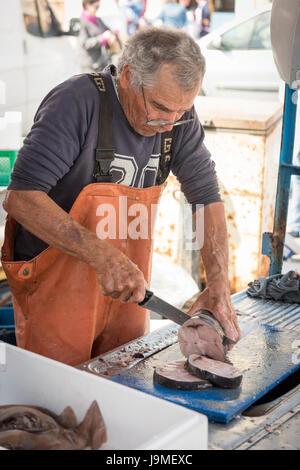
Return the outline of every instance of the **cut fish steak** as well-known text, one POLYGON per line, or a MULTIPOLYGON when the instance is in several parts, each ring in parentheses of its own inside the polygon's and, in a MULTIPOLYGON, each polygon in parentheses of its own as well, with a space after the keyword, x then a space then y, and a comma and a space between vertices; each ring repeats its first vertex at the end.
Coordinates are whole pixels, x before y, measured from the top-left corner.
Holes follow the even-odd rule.
POLYGON ((235 388, 239 387, 242 381, 242 372, 232 365, 231 364, 218 361, 202 356, 196 354, 192 354, 186 362, 186 370, 195 376, 207 380, 213 384, 218 387, 225 388, 235 388))
POLYGON ((178 332, 178 339, 181 352, 187 359, 190 355, 195 354, 202 355, 220 361, 224 361, 227 351, 227 344, 231 341, 225 335, 223 328, 217 319, 209 312, 205 310, 201 310, 197 312, 181 326, 178 332))
POLYGON ((185 361, 174 361, 169 363, 164 364, 155 368, 153 379, 156 384, 160 385, 177 390, 201 390, 212 387, 211 383, 196 376, 192 375, 186 370, 185 365, 185 361))

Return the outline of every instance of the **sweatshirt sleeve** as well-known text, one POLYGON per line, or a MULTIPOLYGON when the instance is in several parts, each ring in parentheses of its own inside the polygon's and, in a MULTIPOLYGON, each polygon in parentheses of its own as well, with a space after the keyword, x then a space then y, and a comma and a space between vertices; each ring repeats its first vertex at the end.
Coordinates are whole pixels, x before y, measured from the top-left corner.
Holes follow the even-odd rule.
POLYGON ((11 182, 8 189, 15 190, 38 190, 48 193, 69 170, 79 155, 84 144, 89 122, 89 109, 92 105, 93 100, 88 98, 88 94, 92 95, 87 76, 78 76, 63 83, 54 88, 44 99, 38 109, 34 119, 34 123, 20 150, 11 175, 11 182))
POLYGON ((195 208, 196 203, 206 205, 215 202, 220 202, 221 200, 215 167, 215 164, 211 157, 210 153, 205 146, 204 141, 204 131, 196 115, 194 121, 189 124, 179 126, 174 136, 172 161, 171 170, 181 184, 181 188, 188 202, 195 208))

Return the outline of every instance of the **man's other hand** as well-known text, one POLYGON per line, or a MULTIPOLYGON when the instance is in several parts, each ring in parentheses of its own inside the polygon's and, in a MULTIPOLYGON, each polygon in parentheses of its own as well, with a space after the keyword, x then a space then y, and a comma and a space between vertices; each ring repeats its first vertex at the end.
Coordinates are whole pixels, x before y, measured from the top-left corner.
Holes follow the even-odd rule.
MULTIPOLYGON (((211 312, 221 324, 224 330, 226 336, 235 342, 238 342, 241 338, 241 332, 239 327, 236 313, 232 305, 229 292, 220 286, 216 288, 207 287, 199 296, 188 312, 189 315, 191 315, 200 309, 205 309, 211 312)), ((232 349, 233 345, 229 345, 229 349, 232 349)))

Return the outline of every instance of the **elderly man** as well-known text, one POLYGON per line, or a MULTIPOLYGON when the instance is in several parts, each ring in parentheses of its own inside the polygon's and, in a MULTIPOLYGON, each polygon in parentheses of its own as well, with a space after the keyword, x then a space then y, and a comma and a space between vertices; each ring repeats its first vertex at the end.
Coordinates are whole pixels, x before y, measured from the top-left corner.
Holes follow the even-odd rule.
POLYGON ((16 161, 4 206, 8 214, 5 242, 2 251, 2 262, 13 293, 17 341, 19 346, 71 365, 79 364, 148 332, 149 314, 137 304, 143 300, 151 269, 152 236, 130 236, 128 227, 136 214, 136 204, 145 209, 144 216, 150 230, 153 216, 146 217, 159 201, 164 181, 170 169, 177 177, 190 204, 204 204, 205 239, 202 254, 207 276, 207 286, 192 307, 191 314, 200 307, 206 307, 220 320, 228 337, 237 342, 240 336, 236 315, 231 304, 227 267, 228 256, 226 227, 223 204, 220 199, 214 165, 203 143, 204 134, 193 108, 193 102, 198 93, 206 64, 198 46, 186 33, 158 28, 145 28, 130 38, 120 58, 117 69, 109 65, 101 75, 78 75, 57 86, 43 100, 36 114, 33 126, 16 161))

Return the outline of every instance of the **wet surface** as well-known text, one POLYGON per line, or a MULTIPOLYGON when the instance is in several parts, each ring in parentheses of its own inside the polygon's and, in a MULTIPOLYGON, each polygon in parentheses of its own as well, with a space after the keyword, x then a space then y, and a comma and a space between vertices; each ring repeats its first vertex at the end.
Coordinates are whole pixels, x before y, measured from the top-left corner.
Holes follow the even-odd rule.
POLYGON ((78 366, 79 368, 100 376, 108 378, 121 374, 125 370, 133 367, 143 361, 147 358, 175 343, 177 340, 179 325, 175 325, 173 322, 164 327, 147 335, 117 348, 116 349, 78 366))
POLYGON ((111 380, 126 385, 206 414, 210 420, 218 422, 228 422, 238 415, 288 376, 299 368, 300 364, 295 363, 295 340, 299 338, 299 333, 295 332, 277 330, 276 328, 264 325, 259 325, 239 342, 228 355, 228 359, 239 369, 243 372, 243 378, 241 386, 237 389, 229 390, 214 387, 208 390, 192 391, 177 391, 153 384, 153 372, 155 367, 162 363, 183 359, 178 343, 174 344, 146 359, 142 360, 131 368, 125 370, 111 380))

